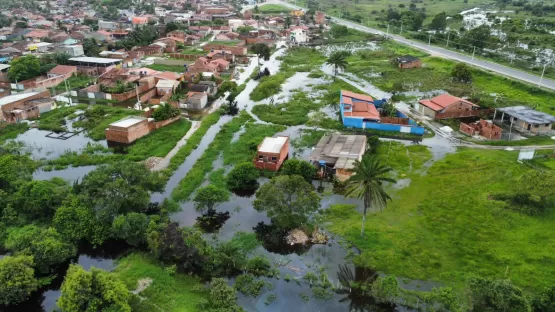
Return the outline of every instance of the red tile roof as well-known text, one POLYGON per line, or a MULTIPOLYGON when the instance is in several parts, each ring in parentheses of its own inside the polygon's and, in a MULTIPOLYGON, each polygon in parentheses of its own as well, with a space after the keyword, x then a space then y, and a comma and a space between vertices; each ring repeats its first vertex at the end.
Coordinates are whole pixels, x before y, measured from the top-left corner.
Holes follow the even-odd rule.
POLYGON ((435 111, 438 111, 458 102, 462 102, 473 106, 477 106, 477 105, 467 100, 445 93, 431 99, 427 99, 419 101, 419 103, 435 111))
POLYGON ((360 94, 359 94, 345 90, 342 90, 341 92, 343 97, 349 97, 360 100, 365 101, 372 102, 374 101, 372 97, 368 95, 360 94))

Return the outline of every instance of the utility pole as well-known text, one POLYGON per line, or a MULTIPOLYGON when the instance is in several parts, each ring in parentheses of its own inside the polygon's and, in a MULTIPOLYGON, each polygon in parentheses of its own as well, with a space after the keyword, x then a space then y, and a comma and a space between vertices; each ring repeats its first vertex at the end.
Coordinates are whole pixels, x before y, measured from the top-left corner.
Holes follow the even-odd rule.
POLYGON ((431 35, 430 33, 429 38, 428 46, 430 46, 431 42, 431 35))
POLYGON ((446 47, 448 47, 450 36, 450 32, 448 32, 448 35, 446 47))
POLYGON ((472 60, 474 60, 475 51, 476 47, 474 45, 473 49, 472 60))
POLYGON ((67 98, 68 96, 70 106, 72 106, 72 101, 70 91, 68 90, 69 88, 68 89, 68 84, 67 80, 64 80, 64 84, 66 89, 66 93, 68 94, 67 98))
POLYGON ((540 79, 538 86, 541 87, 542 85, 542 83, 544 75, 547 65, 547 63, 545 64, 544 65, 540 79))
POLYGON ((403 21, 401 21, 401 27, 399 35, 400 33, 401 35, 403 28, 403 21))

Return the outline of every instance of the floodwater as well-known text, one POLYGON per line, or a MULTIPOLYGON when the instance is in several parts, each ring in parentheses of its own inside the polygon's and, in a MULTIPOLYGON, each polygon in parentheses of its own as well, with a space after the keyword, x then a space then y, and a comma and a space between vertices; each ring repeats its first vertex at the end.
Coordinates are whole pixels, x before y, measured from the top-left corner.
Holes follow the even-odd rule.
POLYGON ((50 312, 56 310, 56 302, 61 294, 60 288, 70 263, 80 265, 86 270, 90 270, 91 266, 108 271, 114 270, 116 266, 115 260, 124 255, 130 250, 130 246, 121 241, 107 241, 101 246, 94 248, 90 245, 84 245, 79 248, 77 257, 62 265, 55 271, 56 277, 48 286, 41 288, 32 294, 30 298, 21 304, 4 308, 0 306, 0 311, 7 312, 50 312))
POLYGON ((25 146, 23 150, 30 152, 32 158, 36 160, 43 159, 54 159, 67 152, 78 152, 85 148, 89 144, 100 144, 106 147, 106 141, 95 141, 87 137, 86 136, 84 131, 65 140, 61 139, 51 138, 56 137, 60 135, 49 131, 41 130, 33 128, 17 136, 13 141, 23 142, 25 146), (50 133, 51 137, 47 137, 50 133))
POLYGON ((59 170, 45 171, 41 169, 36 170, 33 174, 33 180, 49 180, 55 177, 60 177, 65 180, 71 183, 74 181, 81 180, 87 174, 97 168, 97 166, 82 166, 78 167, 69 167, 65 169, 59 170))

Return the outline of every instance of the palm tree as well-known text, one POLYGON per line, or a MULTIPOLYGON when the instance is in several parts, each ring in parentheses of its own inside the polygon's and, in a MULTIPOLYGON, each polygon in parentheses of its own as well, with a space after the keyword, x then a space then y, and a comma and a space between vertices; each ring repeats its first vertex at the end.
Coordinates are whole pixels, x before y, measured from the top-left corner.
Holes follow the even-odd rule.
POLYGON ((339 69, 343 70, 347 67, 348 63, 346 59, 347 55, 345 52, 341 51, 337 51, 332 53, 326 62, 326 64, 330 65, 334 67, 334 76, 336 76, 339 69))
POLYGON ((353 169, 351 170, 353 174, 346 183, 346 196, 353 196, 363 200, 364 206, 361 233, 363 236, 366 216, 367 211, 369 207, 379 207, 381 212, 389 199, 391 199, 384 189, 382 183, 387 182, 396 183, 394 179, 387 177, 387 174, 392 171, 392 168, 381 164, 379 159, 370 154, 363 155, 362 161, 356 161, 353 169))

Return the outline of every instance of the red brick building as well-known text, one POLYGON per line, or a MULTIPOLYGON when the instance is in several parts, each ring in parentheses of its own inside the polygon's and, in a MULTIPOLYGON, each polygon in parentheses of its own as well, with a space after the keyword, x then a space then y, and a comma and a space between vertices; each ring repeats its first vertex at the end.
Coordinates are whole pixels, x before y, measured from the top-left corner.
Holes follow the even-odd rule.
POLYGON ((479 106, 467 100, 446 93, 430 99, 425 99, 418 102, 415 106, 415 110, 426 116, 436 119, 458 118, 478 116, 483 112, 479 108, 479 106))
POLYGON ((287 159, 289 150, 289 137, 285 136, 279 136, 275 138, 270 137, 266 137, 260 145, 258 146, 257 153, 253 161, 255 166, 259 169, 263 169, 273 171, 278 171, 285 160, 287 159))
POLYGON ((42 92, 32 92, 15 94, 0 98, 0 121, 11 123, 15 123, 21 120, 24 120, 32 118, 39 118, 42 107, 46 107, 49 111, 53 103, 49 91, 44 91, 42 92))
POLYGON ((404 56, 398 57, 393 61, 397 63, 399 68, 403 69, 420 68, 422 65, 422 60, 418 58, 410 55, 406 55, 404 56))
POLYGON ((459 130, 464 133, 470 136, 479 135, 484 137, 490 140, 497 140, 501 139, 502 132, 502 128, 495 125, 491 122, 481 119, 478 122, 466 124, 461 122, 459 130))

